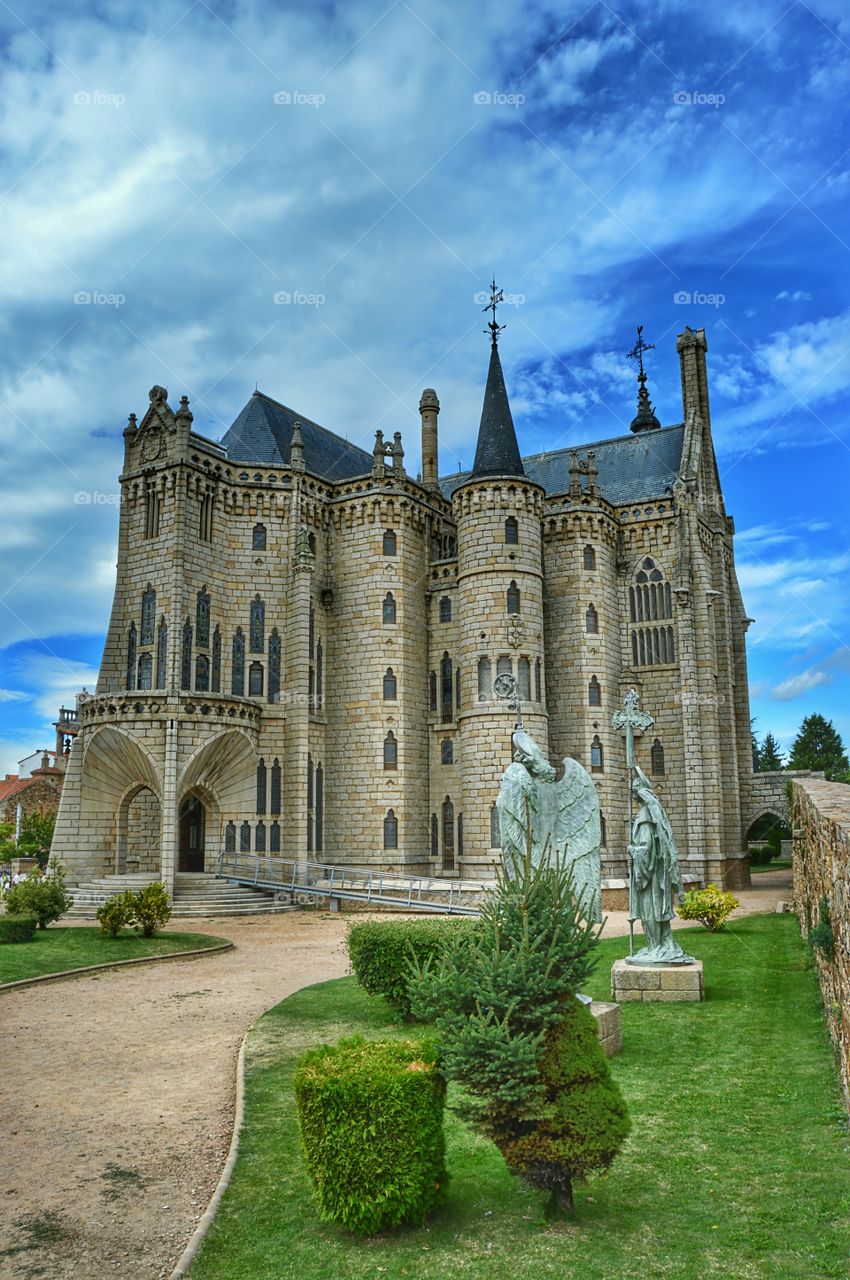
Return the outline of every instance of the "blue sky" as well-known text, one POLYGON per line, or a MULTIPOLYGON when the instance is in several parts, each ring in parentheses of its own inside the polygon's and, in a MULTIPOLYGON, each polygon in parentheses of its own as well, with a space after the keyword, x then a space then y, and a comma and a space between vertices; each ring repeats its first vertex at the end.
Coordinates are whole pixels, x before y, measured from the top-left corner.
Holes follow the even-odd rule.
POLYGON ((123 427, 129 412, 143 413, 153 383, 190 397, 197 430, 218 438, 259 383, 261 389, 369 448, 376 428, 402 431, 410 471, 418 468, 418 394, 429 384, 440 393, 442 470, 467 465, 474 445, 488 353, 477 295, 495 274, 513 303, 504 307, 503 363, 524 453, 622 434, 634 412, 634 371, 625 357, 638 322, 658 348, 649 356, 650 390, 662 423, 682 419, 675 335, 687 324, 707 328, 713 428, 728 511, 736 517, 738 569, 748 613, 753 714, 787 746, 805 713, 826 713, 850 742, 848 467, 850 366, 848 254, 850 16, 841 0, 700 6, 665 0, 648 7, 592 3, 458 5, 427 0, 330 5, 103 2, 88 9, 29 0, 26 10, 0 5, 0 225, 3 231, 0 432, 0 773, 36 747, 50 746, 57 705, 94 680, 112 598, 123 427))

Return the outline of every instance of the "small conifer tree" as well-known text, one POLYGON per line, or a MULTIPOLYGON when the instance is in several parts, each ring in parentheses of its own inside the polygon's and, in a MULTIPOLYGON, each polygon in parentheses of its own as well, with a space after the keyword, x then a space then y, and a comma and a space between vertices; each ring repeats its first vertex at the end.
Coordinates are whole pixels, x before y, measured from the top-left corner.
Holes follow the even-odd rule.
POLYGON ((761 771, 776 771, 784 768, 784 761, 777 742, 772 733, 768 731, 759 750, 759 767, 761 771))
POLYGON ((804 718, 800 729, 792 745, 789 760, 789 768, 803 770, 823 770, 828 780, 846 780, 850 766, 841 736, 831 721, 818 714, 813 714, 804 718))

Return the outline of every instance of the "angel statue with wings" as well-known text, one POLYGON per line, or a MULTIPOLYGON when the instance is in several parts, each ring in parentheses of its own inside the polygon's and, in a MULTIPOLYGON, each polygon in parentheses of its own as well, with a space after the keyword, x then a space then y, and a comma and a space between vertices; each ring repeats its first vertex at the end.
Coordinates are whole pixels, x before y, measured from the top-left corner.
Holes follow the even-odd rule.
POLYGON ((565 758, 563 776, 560 780, 537 744, 524 729, 518 728, 512 733, 513 761, 504 772, 497 801, 503 856, 509 871, 513 862, 526 856, 530 836, 532 862, 537 866, 549 857, 564 858, 571 872, 576 898, 587 921, 601 922, 601 872, 600 855, 601 833, 600 811, 595 786, 588 772, 575 759, 565 758))

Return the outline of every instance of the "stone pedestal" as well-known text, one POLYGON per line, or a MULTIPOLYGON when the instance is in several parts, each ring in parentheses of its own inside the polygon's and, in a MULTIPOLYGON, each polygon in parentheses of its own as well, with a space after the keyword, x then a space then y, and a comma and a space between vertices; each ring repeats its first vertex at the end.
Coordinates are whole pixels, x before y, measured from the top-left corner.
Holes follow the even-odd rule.
POLYGON ((621 1026, 621 1018, 619 1005, 615 1003, 593 1001, 590 1006, 590 1012, 596 1021, 599 1038, 606 1056, 612 1056, 620 1052, 622 1047, 621 1026))
POLYGON ((619 1003, 626 1001, 704 1001, 703 963, 698 961, 685 965, 676 966, 628 964, 625 959, 619 959, 612 965, 612 998, 619 1003))

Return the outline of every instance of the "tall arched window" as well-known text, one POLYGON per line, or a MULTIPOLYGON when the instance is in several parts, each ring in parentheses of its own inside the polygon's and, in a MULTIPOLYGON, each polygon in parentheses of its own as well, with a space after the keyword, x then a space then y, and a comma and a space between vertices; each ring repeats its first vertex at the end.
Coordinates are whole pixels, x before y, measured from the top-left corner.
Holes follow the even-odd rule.
POLYGON ((167 678, 167 625, 164 617, 162 617, 157 630, 156 673, 156 686, 157 690, 166 688, 167 678))
POLYGON ((249 696, 255 697, 263 695, 264 677, 263 665, 258 662, 251 662, 249 669, 249 696))
POLYGON ((384 625, 396 624, 396 604, 392 593, 388 592, 385 597, 383 602, 382 619, 384 625))
POLYGON ((392 731, 389 731, 384 739, 383 750, 383 766, 385 770, 395 770, 397 767, 397 741, 392 731))
POLYGON ((264 524, 258 523, 253 526, 252 537, 252 550, 266 550, 267 542, 266 528, 264 524))
POLYGON ((597 611, 594 605, 590 604, 587 609, 585 618, 586 624, 586 632, 589 634, 598 634, 599 628, 597 611))
POLYGON ((244 635, 241 628, 237 628, 232 644, 232 655, 231 692, 233 696, 244 697, 244 664, 245 652, 244 635))
POLYGON ((226 824, 225 831, 225 843, 224 841, 225 852, 235 852, 236 848, 236 828, 234 822, 230 821, 226 824))
POLYGON ((137 633, 135 621, 131 622, 128 634, 127 652, 126 675, 126 686, 127 690, 135 688, 136 683, 137 639, 137 633))
POLYGON ((212 691, 217 693, 221 691, 221 636, 220 627, 217 625, 213 633, 212 644, 211 683, 210 687, 212 691))
POLYGON ((506 594, 506 606, 508 614, 520 614, 520 591, 515 580, 512 580, 506 594))
POLYGON ((659 739, 655 737, 651 750, 651 771, 654 776, 660 776, 665 774, 665 757, 663 745, 659 739))
POLYGON ((316 792, 315 815, 316 849, 317 853, 323 852, 324 805, 324 772, 322 763, 319 763, 316 770, 316 792))
POLYGON ((262 757, 258 763, 256 775, 256 813, 263 816, 266 812, 267 784, 267 771, 264 759, 262 757))
POLYGON ((263 653, 265 646, 265 606, 258 593, 250 605, 250 653, 263 653))
POLYGON ((261 820, 257 822, 255 829, 255 839, 254 846, 256 852, 265 852, 266 848, 266 828, 264 822, 261 820))
POLYGON ((149 582, 142 596, 141 627, 140 643, 144 646, 153 644, 154 639, 156 608, 156 593, 149 582))
POLYGON ((270 830, 269 849, 271 853, 279 853, 281 848, 281 828, 279 822, 276 821, 271 824, 270 830))
POLYGON ((437 676, 434 670, 429 673, 429 707, 432 712, 436 712, 437 708, 437 676))
POLYGON ((273 816, 281 813, 281 785, 282 779, 280 762, 278 758, 275 758, 272 766, 271 777, 270 811, 273 816))
POLYGON ((504 539, 506 545, 517 545, 519 540, 518 520, 512 516, 505 519, 504 530, 504 539))
POLYGON ((441 746, 441 764, 446 765, 450 765, 454 763, 454 743, 452 738, 442 739, 441 746))
POLYGON ((535 700, 542 703, 542 667, 541 660, 538 658, 535 663, 535 700))
POLYGON ((440 599, 439 610, 439 619, 441 623, 452 621, 452 601, 450 597, 445 596, 440 599))
POLYGON ((519 696, 521 700, 530 701, 531 697, 531 671, 529 659, 525 657, 519 657, 517 667, 517 683, 519 696))
POLYGON ((268 657, 268 703, 279 703, 281 680, 281 642, 277 628, 273 628, 269 638, 268 657))
POLYGON ((455 672, 455 699, 456 709, 459 711, 462 705, 462 691, 461 670, 459 666, 455 672))
POLYGON ((396 850, 398 847, 398 821, 393 810, 389 809, 383 821, 383 848, 389 850, 396 850))
POLYGON ((604 768, 603 746, 598 735, 594 735, 591 745, 590 755, 591 759, 591 772, 601 772, 604 768))
POLYGON ((323 683, 324 679, 323 656, 323 646, 321 641, 317 641, 316 650, 316 710, 320 712, 323 708, 323 683))
POLYGON ((435 859, 439 856, 439 826, 438 819, 436 814, 432 814, 430 822, 430 845, 431 857, 435 859))
POLYGON ((383 678, 383 700, 393 701, 397 699, 397 682, 396 677, 392 668, 388 666, 383 678))
POLYGON ((314 852, 314 814, 315 792, 315 773, 312 755, 308 753, 307 765, 307 852, 314 852))
POLYGON ((671 588, 654 559, 646 556, 637 566, 629 592, 629 612, 632 625, 631 636, 632 662, 637 666, 675 663, 674 628, 668 621, 673 617, 671 588))
POLYGON ((196 606, 196 644, 200 647, 207 647, 209 643, 210 623, 210 597, 205 586, 197 593, 196 606))
POLYGON ((596 554, 593 545, 585 545, 583 553, 583 568, 587 571, 596 569, 596 554))
POLYGON ((385 530, 383 536, 383 555, 388 556, 395 556, 397 553, 397 538, 395 530, 385 530))
POLYGON ((501 839, 499 814, 497 806, 495 802, 491 805, 490 814, 490 846, 492 849, 501 848, 501 839))
POLYGON ((138 688, 141 690, 150 690, 152 686, 152 673, 153 661, 151 653, 145 653, 140 656, 138 663, 138 688))
POLYGON ((446 796, 442 806, 443 865, 443 869, 448 870, 453 869, 454 865, 455 846, 454 829, 454 807, 450 797, 446 796))
POLYGON ((199 654, 196 658, 195 663, 195 692, 205 692, 209 691, 209 684, 210 668, 209 659, 204 655, 199 654))
POLYGON ((442 658, 440 667, 441 709, 441 717, 443 721, 451 721, 453 717, 453 669, 451 660, 447 651, 445 651, 442 658))
POLYGON ((509 656, 503 655, 497 659, 497 677, 504 675, 513 676, 513 665, 512 660, 509 656))
POLYGON ((240 829, 240 852, 246 852, 250 851, 251 845, 251 829, 248 820, 242 822, 240 829))
POLYGON ((596 675, 592 676, 588 686, 588 705, 593 706, 601 706, 601 687, 596 675))
POLYGON ((192 641, 193 637, 191 621, 187 618, 184 624, 182 636, 181 667, 181 689, 186 690, 191 689, 192 679, 192 641))
POLYGON ((600 844, 603 848, 607 846, 607 824, 604 815, 600 814, 600 844))
POLYGON ((478 659, 477 670, 478 701, 489 701, 492 697, 492 685, 491 662, 489 657, 483 656, 478 659))

